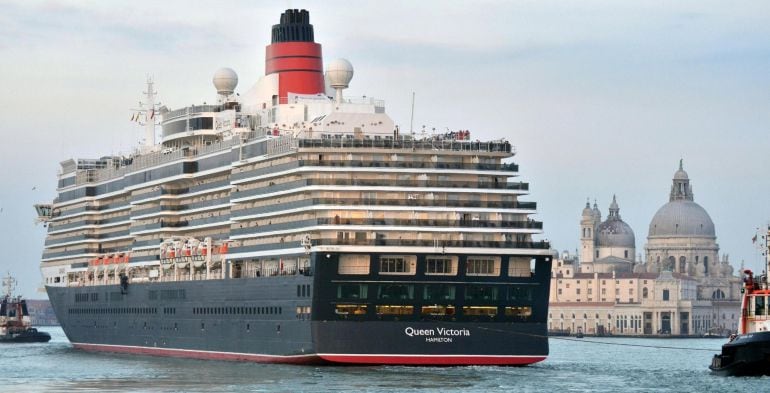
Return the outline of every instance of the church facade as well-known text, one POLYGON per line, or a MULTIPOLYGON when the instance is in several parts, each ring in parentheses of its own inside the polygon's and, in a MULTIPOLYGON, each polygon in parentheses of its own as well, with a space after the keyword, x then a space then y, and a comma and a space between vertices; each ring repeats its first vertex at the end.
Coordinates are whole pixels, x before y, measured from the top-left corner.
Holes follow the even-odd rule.
POLYGON ((576 256, 565 253, 554 259, 550 297, 549 331, 605 335, 683 335, 725 334, 736 331, 739 318, 741 279, 735 275, 726 254, 720 260, 715 227, 707 211, 695 202, 689 177, 681 164, 674 175, 668 202, 657 211, 650 222, 644 259, 636 255, 635 234, 629 225, 622 220, 618 202, 614 195, 605 221, 595 202, 592 208, 588 202, 583 210, 580 222, 580 235, 581 247, 576 256))

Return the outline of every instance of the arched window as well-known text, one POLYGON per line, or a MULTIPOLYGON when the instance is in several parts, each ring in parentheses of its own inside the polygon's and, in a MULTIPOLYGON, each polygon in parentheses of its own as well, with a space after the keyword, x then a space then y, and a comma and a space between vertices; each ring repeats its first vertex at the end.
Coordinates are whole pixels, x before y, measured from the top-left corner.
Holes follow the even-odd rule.
POLYGON ((643 295, 642 295, 644 299, 648 298, 648 289, 649 288, 645 287, 643 289, 643 295))
POLYGON ((671 256, 669 257, 664 270, 673 271, 675 271, 674 270, 676 266, 676 258, 673 256, 671 256))
POLYGON ((595 257, 598 258, 599 258, 599 250, 596 250, 595 253, 595 257))
POLYGON ((712 294, 712 299, 724 299, 725 297, 725 293, 720 289, 716 289, 712 294))
POLYGON ((704 256, 703 260, 704 266, 704 270, 707 275, 709 271, 708 260, 708 256, 704 256))
POLYGON ((684 256, 680 256, 679 261, 679 272, 682 273, 686 273, 686 259, 684 256))

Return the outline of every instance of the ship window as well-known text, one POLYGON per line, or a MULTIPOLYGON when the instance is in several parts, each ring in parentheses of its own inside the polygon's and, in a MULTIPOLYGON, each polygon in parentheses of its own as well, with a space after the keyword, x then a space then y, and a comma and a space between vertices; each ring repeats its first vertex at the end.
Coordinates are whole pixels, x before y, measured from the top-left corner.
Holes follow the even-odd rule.
POLYGON ((765 315, 767 314, 765 298, 764 296, 755 296, 755 315, 765 315))
POLYGON ((413 299, 414 291, 414 285, 392 284, 386 284, 384 285, 380 285, 378 288, 377 298, 385 300, 409 300, 413 299))
POLYGON ((508 289, 508 300, 513 302, 520 301, 533 301, 533 288, 529 287, 521 286, 510 286, 508 289))
POLYGON ((475 317, 495 317, 497 314, 497 307, 493 306, 464 306, 462 309, 464 316, 475 317))
POLYGON ((369 255, 342 255, 339 257, 338 272, 340 274, 348 274, 352 275, 357 274, 364 275, 369 274, 370 268, 370 259, 369 255))
POLYGON ((466 273, 469 275, 494 276, 499 275, 499 257, 469 257, 467 261, 466 273))
POLYGON ((368 296, 368 284, 353 284, 345 283, 337 285, 337 299, 366 299, 368 296))
POLYGON ((379 315, 413 315, 414 307, 410 305, 407 306, 403 305, 376 305, 376 313, 379 315))
POLYGON ((380 274, 414 274, 414 266, 416 258, 415 256, 384 256, 380 258, 380 274))
POLYGON ((424 300, 436 302, 450 300, 455 300, 455 285, 435 284, 428 284, 424 286, 424 292, 423 296, 424 300))
POLYGON ((496 286, 488 285, 468 285, 465 290, 465 300, 476 301, 492 301, 497 300, 498 296, 498 289, 496 286))
POLYGON ((517 307, 513 306, 508 306, 510 307, 505 307, 505 316, 510 317, 515 319, 524 320, 528 319, 532 314, 532 310, 531 306, 521 306, 517 307))
POLYGON ((430 256, 426 258, 426 275, 455 275, 457 270, 456 268, 457 262, 457 257, 430 257, 430 256))
POLYGON ((422 306, 421 311, 421 316, 429 316, 433 317, 440 316, 455 316, 455 307, 451 305, 430 305, 428 306, 422 306))
POLYGON ((528 258, 516 257, 509 258, 508 275, 510 277, 531 277, 531 272, 530 261, 528 258))
POLYGON ((367 311, 367 305, 363 304, 339 304, 335 306, 335 314, 339 317, 343 319, 347 319, 353 317, 362 316, 366 315, 367 311))

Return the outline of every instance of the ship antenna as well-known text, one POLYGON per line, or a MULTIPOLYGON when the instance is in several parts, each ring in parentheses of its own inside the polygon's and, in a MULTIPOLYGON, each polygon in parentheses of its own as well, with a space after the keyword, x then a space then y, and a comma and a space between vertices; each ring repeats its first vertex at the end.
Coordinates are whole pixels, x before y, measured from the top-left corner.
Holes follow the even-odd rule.
POLYGON ((145 127, 145 132, 144 143, 140 150, 143 152, 152 150, 155 145, 155 130, 156 122, 159 116, 159 111, 156 106, 155 98, 157 94, 153 86, 154 84, 152 76, 148 75, 147 78, 147 88, 143 93, 145 96, 144 100, 139 102, 139 106, 136 108, 132 108, 134 115, 131 120, 145 127))
POLYGON ((415 96, 415 92, 413 92, 412 97, 411 110, 410 129, 410 134, 413 134, 413 128, 414 110, 415 96))
POLYGON ((156 114, 155 105, 155 97, 156 93, 153 88, 153 81, 152 77, 148 75, 147 78, 147 91, 144 92, 146 98, 145 109, 145 144, 149 151, 155 144, 155 118, 156 114))
POLYGON ((767 233, 763 237, 765 241, 764 248, 764 254, 766 258, 765 279, 767 287, 770 287, 770 277, 768 277, 770 270, 770 223, 768 225, 767 233))
POLYGON ((10 272, 8 272, 6 277, 3 280, 2 286, 4 287, 4 293, 5 291, 4 297, 10 299, 12 296, 15 289, 16 284, 16 280, 10 275, 10 272))

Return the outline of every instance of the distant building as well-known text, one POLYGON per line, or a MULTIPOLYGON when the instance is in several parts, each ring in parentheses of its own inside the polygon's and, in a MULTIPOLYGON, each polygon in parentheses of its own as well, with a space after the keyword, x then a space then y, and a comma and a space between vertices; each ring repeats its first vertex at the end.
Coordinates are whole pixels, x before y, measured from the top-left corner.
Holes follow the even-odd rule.
POLYGON ((54 326, 59 324, 49 300, 26 300, 27 305, 31 320, 32 326, 54 326))
POLYGON ((583 210, 580 223, 581 235, 580 257, 564 253, 553 261, 548 328, 553 331, 582 332, 586 334, 643 335, 698 335, 736 331, 739 318, 741 279, 736 277, 726 254, 720 261, 713 222, 706 211, 695 202, 688 176, 681 164, 674 176, 668 203, 660 208, 651 221, 645 249, 646 260, 635 259, 635 236, 631 227, 621 219, 619 206, 614 195, 606 221, 601 221, 601 214, 595 202, 593 208, 587 203, 583 210))

